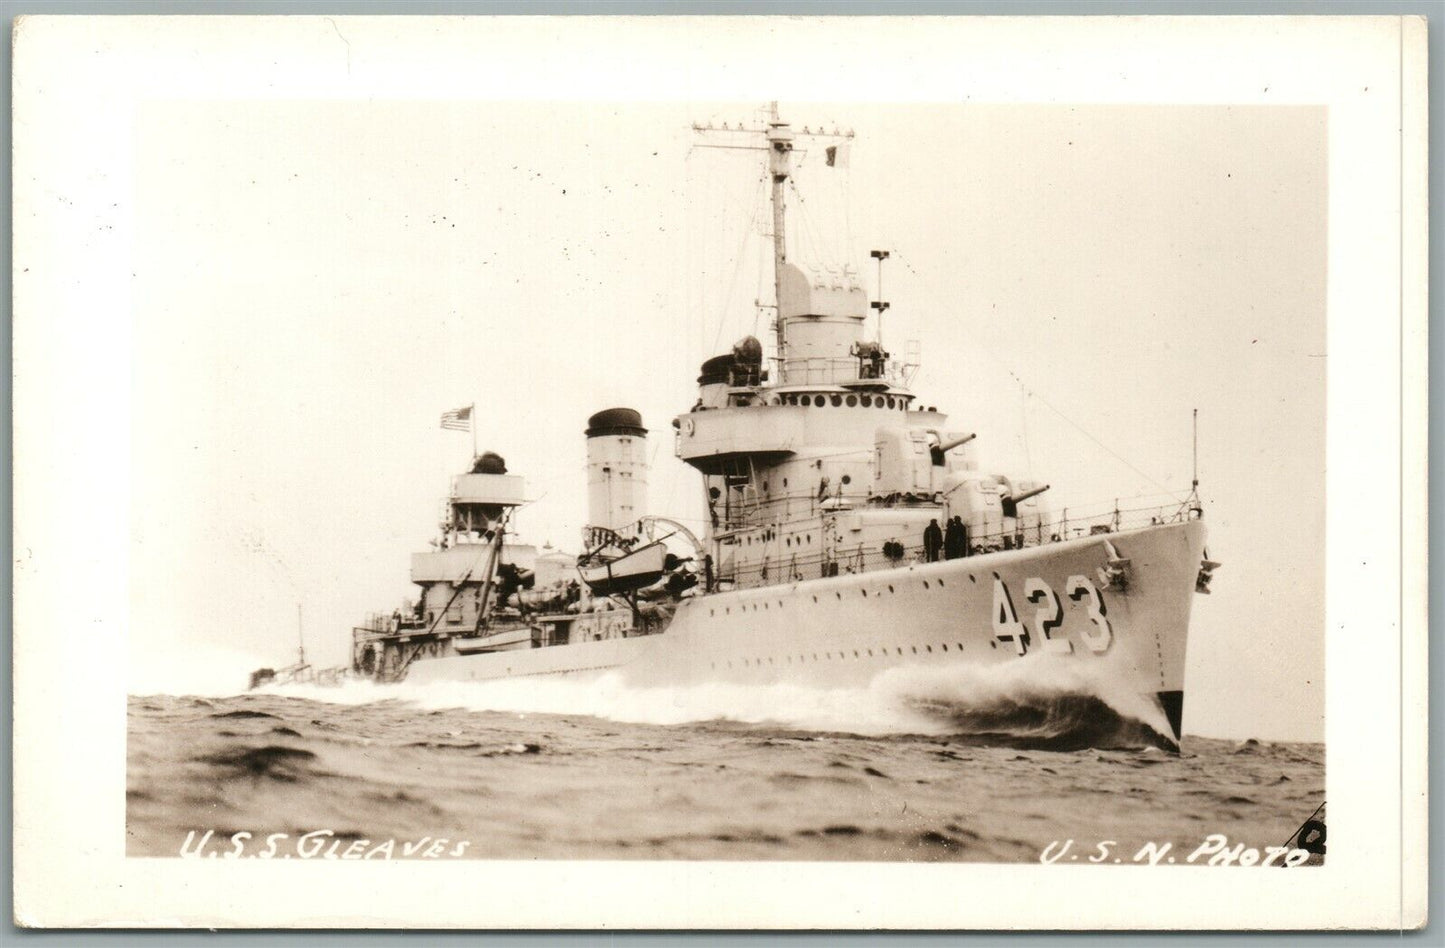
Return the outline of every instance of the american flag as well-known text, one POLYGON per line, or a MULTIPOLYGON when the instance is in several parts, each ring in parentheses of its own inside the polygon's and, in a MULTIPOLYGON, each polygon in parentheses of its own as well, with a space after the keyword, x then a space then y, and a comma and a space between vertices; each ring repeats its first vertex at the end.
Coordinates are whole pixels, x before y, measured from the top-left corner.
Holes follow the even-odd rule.
POLYGON ((460 431, 470 431, 472 407, 467 406, 445 412, 441 416, 441 428, 460 431))

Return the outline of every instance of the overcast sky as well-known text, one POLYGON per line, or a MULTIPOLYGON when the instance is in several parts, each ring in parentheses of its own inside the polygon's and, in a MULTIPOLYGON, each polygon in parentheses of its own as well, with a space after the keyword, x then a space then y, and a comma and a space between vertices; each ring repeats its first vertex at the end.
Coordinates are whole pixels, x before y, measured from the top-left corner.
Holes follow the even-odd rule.
MULTIPOLYGON (((754 120, 759 103, 623 104, 205 101, 148 104, 137 117, 132 440, 132 663, 150 668, 207 648, 231 649, 274 665, 290 657, 301 604, 309 656, 321 664, 345 661, 352 623, 411 594, 407 556, 433 536, 448 478, 467 462, 470 439, 438 428, 441 411, 477 402, 480 446, 500 451, 537 500, 519 520, 525 539, 573 550, 585 517, 584 424, 591 411, 620 404, 639 409, 653 434, 651 505, 658 514, 700 516, 696 477, 672 456, 671 418, 693 404, 698 363, 759 326, 753 300, 767 295, 760 156, 696 149, 690 122, 754 120)), ((887 249, 885 345, 900 355, 908 338, 922 340, 919 400, 949 412, 953 429, 976 430, 986 466, 1051 482, 1051 504, 1076 510, 1189 487, 1191 408, 1200 408, 1200 470, 1212 558, 1223 562, 1210 597, 1195 597, 1185 730, 1206 735, 1323 738, 1325 111, 1313 108, 1129 106, 867 106, 782 102, 785 119, 857 130, 844 167, 826 168, 819 148, 802 155, 789 223, 795 259, 832 264, 855 260, 875 296, 869 248, 887 249)))

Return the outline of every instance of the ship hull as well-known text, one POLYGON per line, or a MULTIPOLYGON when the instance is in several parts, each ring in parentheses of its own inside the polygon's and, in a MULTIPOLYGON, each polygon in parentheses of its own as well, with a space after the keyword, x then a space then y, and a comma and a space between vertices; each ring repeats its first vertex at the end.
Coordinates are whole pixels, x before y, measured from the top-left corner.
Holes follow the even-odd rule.
POLYGON ((1097 667, 1106 662, 1113 682, 1155 702, 1178 739, 1184 689, 1184 670, 1190 613, 1205 537, 1203 523, 1193 520, 933 563, 718 593, 683 601, 665 633, 495 654, 438 657, 415 662, 408 675, 411 680, 483 680, 540 675, 593 675, 610 670, 641 686, 713 681, 763 684, 785 682, 821 687, 861 686, 894 667, 989 666, 1040 657, 1097 667))

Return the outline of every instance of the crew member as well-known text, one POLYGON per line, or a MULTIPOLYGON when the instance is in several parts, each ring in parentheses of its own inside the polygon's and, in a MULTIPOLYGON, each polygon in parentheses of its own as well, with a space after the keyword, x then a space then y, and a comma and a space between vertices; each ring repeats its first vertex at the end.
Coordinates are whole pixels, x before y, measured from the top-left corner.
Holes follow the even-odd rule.
POLYGON ((965 530, 959 515, 948 519, 944 539, 945 558, 951 560, 965 555, 965 530))
POLYGON ((923 542, 926 562, 937 562, 944 542, 943 534, 936 518, 931 520, 923 533, 923 542))

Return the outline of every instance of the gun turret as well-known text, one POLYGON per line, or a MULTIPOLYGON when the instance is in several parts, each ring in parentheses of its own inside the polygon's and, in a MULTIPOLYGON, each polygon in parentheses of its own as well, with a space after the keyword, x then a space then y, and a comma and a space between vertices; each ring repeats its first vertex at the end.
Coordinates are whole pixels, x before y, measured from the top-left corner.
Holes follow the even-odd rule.
POLYGON ((1050 485, 1045 484, 1016 494, 1006 495, 1001 498, 1002 514, 1007 517, 1017 517, 1017 505, 1036 496, 1048 490, 1050 485))

